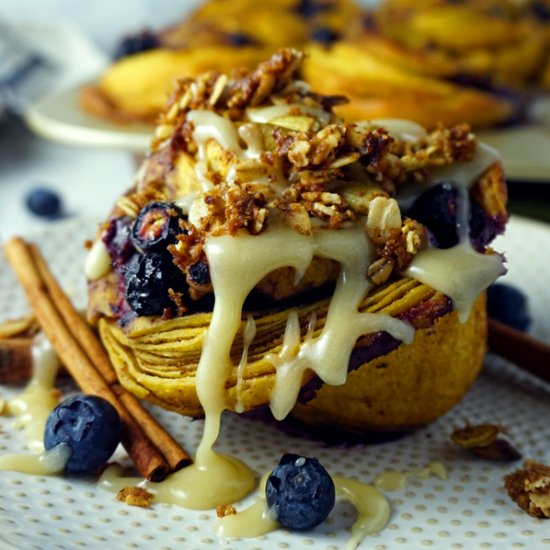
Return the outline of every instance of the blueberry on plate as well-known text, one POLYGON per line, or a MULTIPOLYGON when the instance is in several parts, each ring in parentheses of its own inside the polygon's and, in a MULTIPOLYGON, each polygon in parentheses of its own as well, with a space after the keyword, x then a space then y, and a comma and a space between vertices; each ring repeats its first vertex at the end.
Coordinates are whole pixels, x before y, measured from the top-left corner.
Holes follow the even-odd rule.
POLYGON ((60 217, 62 209, 62 202, 60 197, 57 192, 51 189, 43 187, 39 187, 31 190, 26 197, 26 204, 29 210, 35 215, 52 219, 60 217))
POLYGON ((134 256, 125 269, 126 284, 125 297, 130 308, 136 313, 143 316, 159 315, 163 313, 165 309, 175 305, 169 294, 169 289, 180 292, 186 289, 185 276, 171 261, 171 256, 167 253, 147 253, 134 256))
POLYGON ((47 451, 62 443, 66 444, 71 448, 71 453, 65 467, 65 472, 77 474, 93 473, 99 469, 112 455, 120 441, 121 431, 121 422, 117 411, 109 402, 99 396, 83 395, 79 394, 68 398, 61 402, 50 414, 46 423, 44 437, 44 446, 47 451))
POLYGON ((509 284, 503 283, 495 283, 487 289, 487 312, 490 317, 515 328, 522 331, 526 331, 529 327, 532 321, 529 313, 528 300, 524 293, 517 288, 509 284))
POLYGON ((178 222, 185 217, 181 209, 173 203, 167 202, 151 202, 141 209, 132 228, 130 237, 132 242, 137 249, 144 252, 165 250, 168 245, 174 243, 176 239, 176 235, 182 232, 178 222))
POLYGON ((281 459, 278 466, 272 471, 267 480, 266 487, 267 504, 279 523, 286 528, 297 530, 306 530, 317 526, 325 520, 334 506, 335 500, 335 488, 333 480, 325 469, 316 458, 305 457, 294 454, 285 454, 281 459))

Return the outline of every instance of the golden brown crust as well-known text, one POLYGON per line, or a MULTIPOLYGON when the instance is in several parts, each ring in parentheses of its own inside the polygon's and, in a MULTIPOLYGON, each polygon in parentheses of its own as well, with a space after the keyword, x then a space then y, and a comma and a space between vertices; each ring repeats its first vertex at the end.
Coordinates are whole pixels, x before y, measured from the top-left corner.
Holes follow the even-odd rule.
MULTIPOLYGON (((202 410, 196 394, 194 378, 202 347, 202 336, 210 321, 211 313, 198 313, 165 321, 159 318, 137 318, 121 329, 114 320, 100 319, 99 326, 101 338, 109 353, 120 381, 127 389, 140 397, 190 416, 201 416, 202 410)), ((240 401, 245 410, 253 409, 268 402, 274 384, 275 368, 265 355, 278 353, 282 344, 288 310, 255 314, 257 332, 248 354, 248 363, 242 379, 238 382, 236 366, 227 380, 228 406, 233 409, 237 401, 237 383, 240 401)), ((380 312, 408 320, 416 329, 429 330, 436 318, 443 316, 450 310, 449 298, 412 279, 403 279, 381 287, 367 296, 359 311, 380 312)), ((299 308, 302 339, 307 334, 313 311, 316 319, 313 337, 321 332, 327 311, 328 299, 299 308)), ((242 352, 245 315, 232 349, 231 355, 233 364, 238 365, 242 352)), ((362 336, 356 347, 366 349, 375 342, 375 334, 362 336)), ((484 331, 482 326, 476 337, 479 345, 484 348, 484 331)), ((306 372, 303 385, 312 379, 312 372, 306 372)), ((455 313, 452 327, 458 324, 455 313)))
POLYGON ((432 326, 416 331, 413 344, 402 344, 392 352, 369 361, 350 373, 345 384, 341 386, 324 385, 318 390, 314 399, 306 404, 296 404, 292 415, 311 426, 323 425, 358 433, 371 430, 399 430, 415 428, 431 422, 449 410, 460 401, 480 371, 486 349, 486 323, 485 300, 484 295, 478 299, 466 323, 459 323, 456 311, 435 320, 432 326))

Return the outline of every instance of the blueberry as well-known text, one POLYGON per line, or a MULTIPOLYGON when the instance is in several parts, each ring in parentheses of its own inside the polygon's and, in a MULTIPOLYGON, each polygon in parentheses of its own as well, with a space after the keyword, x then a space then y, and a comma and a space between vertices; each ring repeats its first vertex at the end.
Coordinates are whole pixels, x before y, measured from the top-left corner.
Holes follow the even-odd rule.
POLYGON ((330 4, 323 3, 318 0, 299 0, 295 8, 295 10, 299 15, 305 19, 311 18, 325 11, 329 11, 331 8, 330 4))
POLYGON ((139 315, 149 316, 162 314, 164 310, 174 305, 168 291, 172 288, 175 292, 186 290, 184 274, 171 262, 171 256, 167 253, 148 253, 135 256, 128 264, 125 269, 126 285, 125 297, 130 308, 139 315))
POLYGON ((410 217, 426 226, 430 231, 435 241, 434 244, 440 248, 449 248, 459 243, 457 220, 457 197, 458 191, 448 183, 441 183, 431 187, 422 193, 414 202, 408 214, 410 217))
POLYGON ((312 31, 311 36, 312 41, 327 45, 330 45, 339 39, 340 36, 338 32, 328 27, 318 27, 312 31))
POLYGON ((175 242, 177 234, 182 232, 179 225, 179 221, 184 217, 182 210, 173 203, 167 202, 153 202, 142 208, 137 217, 132 228, 130 238, 135 247, 141 251, 164 251, 168 245, 175 242))
POLYGON ((58 194, 54 190, 46 188, 35 188, 29 192, 26 198, 26 202, 27 206, 31 212, 38 216, 49 218, 57 218, 61 216, 62 206, 62 202, 58 194))
POLYGON ((538 0, 540 1, 534 1, 531 5, 531 10, 534 15, 542 22, 546 23, 550 21, 550 7, 544 1, 538 0))
POLYGON ((67 443, 72 451, 65 466, 65 471, 69 473, 92 473, 98 470, 112 455, 120 441, 121 431, 121 422, 117 411, 110 403, 101 397, 88 395, 75 395, 64 400, 51 412, 46 422, 44 438, 44 445, 47 451, 62 443, 67 443))
POLYGON ((485 212, 478 202, 471 198, 470 203, 469 232, 470 240, 474 248, 481 252, 485 249, 486 245, 490 243, 497 235, 503 232, 504 228, 503 222, 495 217, 489 217, 485 212))
POLYGON ((114 218, 110 220, 102 239, 108 251, 113 263, 118 266, 122 266, 126 264, 135 253, 136 251, 130 238, 130 231, 132 218, 126 216, 118 218, 114 218))
POLYGON ((290 529, 301 530, 311 529, 324 521, 334 506, 335 500, 335 488, 333 480, 325 469, 316 458, 303 457, 293 454, 284 454, 278 465, 271 473, 266 484, 266 495, 268 506, 282 526, 290 529))
MULTIPOLYGON (((434 245, 441 249, 451 248, 459 243, 459 202, 462 198, 459 193, 459 189, 447 182, 443 182, 432 186, 418 196, 407 213, 407 215, 421 223, 429 229, 434 245)), ((480 205, 473 198, 469 197, 469 237, 474 247, 481 251, 501 230, 500 223, 488 217, 480 205)))
POLYGON ((117 46, 113 55, 114 59, 119 59, 156 48, 160 46, 160 42, 157 36, 152 31, 146 30, 138 34, 123 38, 117 46))
POLYGON ((204 262, 197 262, 188 266, 188 279, 194 284, 202 286, 211 284, 211 279, 208 264, 204 262))
POLYGON ((527 297, 517 288, 509 284, 503 283, 495 283, 487 289, 487 310, 489 316, 522 331, 526 331, 529 327, 532 321, 530 316, 527 297))
POLYGON ((241 47, 255 44, 256 40, 251 36, 245 33, 241 32, 235 32, 227 34, 227 40, 229 45, 237 47, 241 47))

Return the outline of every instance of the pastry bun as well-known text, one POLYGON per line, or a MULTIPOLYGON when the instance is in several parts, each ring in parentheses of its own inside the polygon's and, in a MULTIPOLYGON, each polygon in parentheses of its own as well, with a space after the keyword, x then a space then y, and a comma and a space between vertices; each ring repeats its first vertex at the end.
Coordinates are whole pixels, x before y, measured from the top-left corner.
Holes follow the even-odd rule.
POLYGON ((131 190, 118 200, 108 220, 101 225, 89 255, 89 320, 96 325, 122 385, 141 398, 189 416, 201 417, 205 398, 215 410, 249 411, 269 404, 277 419, 292 413, 309 423, 336 425, 351 431, 410 428, 437 418, 460 400, 480 370, 487 336, 483 290, 503 273, 502 258, 487 245, 506 226, 506 190, 499 154, 477 141, 466 125, 428 132, 415 123, 399 120, 346 124, 333 113, 333 106, 344 101, 340 96, 320 96, 295 79, 304 55, 287 48, 236 80, 214 72, 183 82, 165 109, 148 155, 131 190))

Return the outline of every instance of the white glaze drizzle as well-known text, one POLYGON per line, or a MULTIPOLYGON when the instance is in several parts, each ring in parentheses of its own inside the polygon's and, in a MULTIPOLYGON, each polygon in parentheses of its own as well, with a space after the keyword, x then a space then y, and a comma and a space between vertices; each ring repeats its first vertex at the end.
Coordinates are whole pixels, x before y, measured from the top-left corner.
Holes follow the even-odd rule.
POLYGON ((497 254, 482 254, 474 250, 468 241, 462 241, 457 246, 447 249, 427 248, 416 255, 407 269, 405 274, 447 295, 452 301, 461 322, 465 322, 477 297, 484 290, 500 276, 505 273, 502 257, 497 254))
POLYGON ((446 181, 456 186, 469 188, 492 166, 496 163, 501 161, 501 157, 497 150, 479 141, 472 159, 468 161, 456 161, 449 165, 431 170, 431 181, 435 183, 446 181))
POLYGON ((413 476, 422 479, 427 479, 431 474, 443 480, 447 478, 448 474, 446 468, 441 462, 433 461, 427 467, 419 469, 415 469, 407 471, 400 471, 388 470, 377 475, 374 480, 374 485, 379 488, 385 491, 393 491, 406 489, 409 477, 413 476))
POLYGON ((232 121, 214 112, 205 110, 194 110, 187 113, 187 120, 193 123, 194 127, 192 136, 199 149, 199 158, 204 160, 204 146, 210 140, 215 140, 225 149, 231 152, 237 156, 241 156, 244 152, 239 143, 239 137, 235 126, 232 121))
MULTIPOLYGON (((351 535, 346 544, 346 550, 355 550, 367 535, 376 533, 383 529, 389 520, 390 514, 390 505, 385 496, 375 487, 341 475, 334 475, 333 479, 337 496, 346 499, 357 509, 358 515, 351 528, 351 535)), ((221 518, 217 521, 216 529, 221 538, 255 537, 265 534, 278 528, 279 524, 272 515, 266 501, 265 494, 265 483, 268 475, 263 475, 258 491, 258 498, 248 507, 238 513, 221 518)))
POLYGON ((249 348, 256 334, 256 324, 252 315, 248 314, 243 335, 243 349, 240 361, 237 370, 236 397, 235 412, 240 413, 244 412, 244 405, 243 407, 241 396, 244 372, 247 364, 249 348))
POLYGON ((367 535, 376 533, 382 530, 388 523, 390 516, 390 506, 388 500, 379 490, 374 487, 340 475, 335 475, 333 478, 335 483, 337 495, 347 499, 355 506, 358 511, 358 516, 351 529, 352 533, 345 546, 345 550, 355 550, 367 535))
MULTIPOLYGON (((366 333, 385 330, 400 340, 410 342, 414 332, 410 325, 386 315, 358 313, 359 304, 368 292, 370 286, 365 274, 374 253, 362 227, 357 225, 336 231, 315 229, 312 237, 299 234, 284 224, 274 222, 264 233, 254 236, 242 231, 237 237, 226 236, 206 238, 205 250, 209 263, 216 300, 210 325, 205 336, 196 378, 197 393, 206 414, 204 434, 196 458, 200 462, 202 454, 212 447, 218 435, 221 413, 226 407, 225 382, 232 368, 229 356, 232 343, 241 321, 242 304, 247 295, 265 275, 280 267, 292 266, 302 275, 314 256, 333 259, 341 263, 342 269, 329 308, 325 325, 320 335, 302 344, 292 361, 297 369, 310 368, 324 381, 331 384, 343 384, 346 378, 349 358, 357 338, 366 333)), ((293 376, 293 384, 283 390, 294 392, 299 391, 298 379, 293 376)), ((277 417, 284 417, 289 411, 283 409, 274 411, 277 417)), ((276 388, 271 402, 282 402, 277 396, 276 388)), ((289 358, 285 355, 280 362, 288 362, 289 358)), ((296 339, 296 328, 290 330, 296 339)))
POLYGON ((288 115, 291 110, 296 110, 306 116, 310 116, 317 119, 320 123, 324 125, 328 124, 331 118, 331 114, 321 108, 299 104, 282 104, 264 107, 248 108, 246 112, 247 119, 253 122, 266 124, 288 115))
POLYGON ((62 443, 49 450, 34 454, 21 454, 17 453, 0 456, 0 470, 7 470, 36 475, 54 475, 63 471, 71 453, 70 447, 66 444, 62 443))
POLYGON ((44 450, 43 439, 46 421, 50 413, 58 403, 59 399, 54 390, 54 384, 59 366, 59 360, 50 343, 44 335, 40 334, 36 337, 32 347, 33 369, 31 378, 23 392, 8 402, 9 413, 17 417, 14 425, 24 430, 27 440, 27 446, 31 451, 40 452, 44 450))
POLYGON ((219 505, 240 500, 252 491, 256 485, 256 478, 246 465, 237 459, 216 453, 211 450, 203 458, 200 464, 196 463, 170 475, 161 482, 152 482, 136 477, 126 477, 122 475, 122 468, 118 465, 110 465, 103 473, 97 483, 100 488, 113 492, 117 492, 123 488, 130 486, 138 486, 146 489, 155 495, 155 501, 171 504, 190 509, 203 510, 214 508, 219 505))
POLYGON ((385 128, 392 136, 401 141, 410 142, 414 142, 426 137, 427 133, 424 127, 412 121, 404 119, 390 119, 374 119, 371 121, 362 121, 357 123, 360 127, 365 127, 371 130, 378 128, 385 128))

